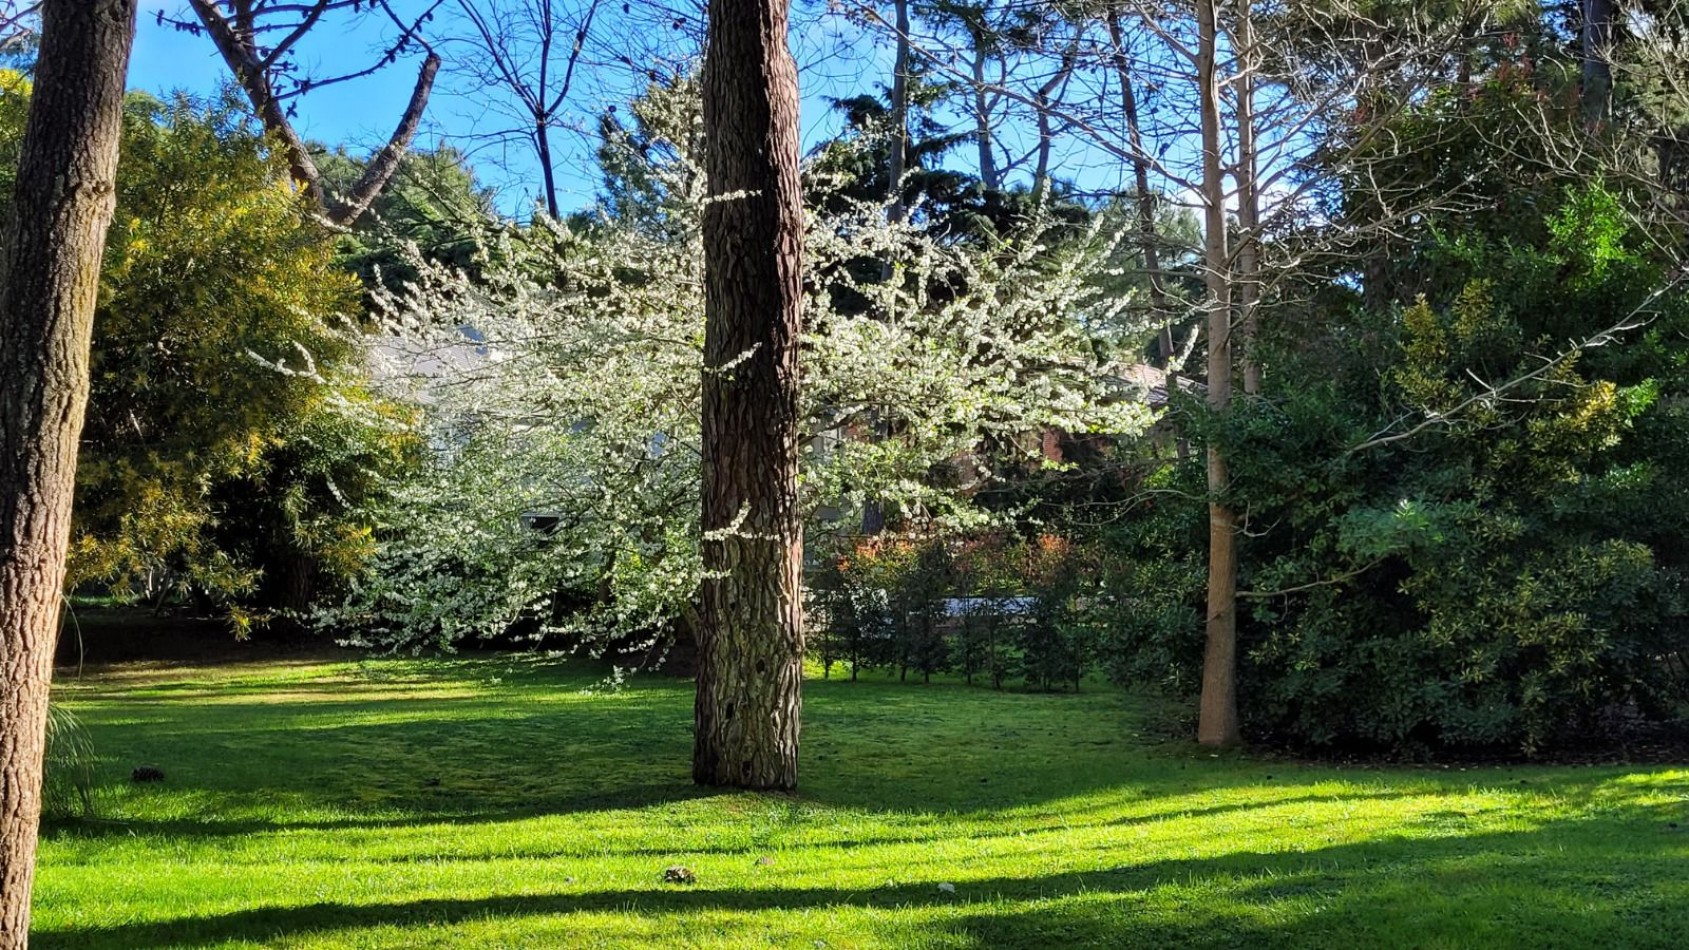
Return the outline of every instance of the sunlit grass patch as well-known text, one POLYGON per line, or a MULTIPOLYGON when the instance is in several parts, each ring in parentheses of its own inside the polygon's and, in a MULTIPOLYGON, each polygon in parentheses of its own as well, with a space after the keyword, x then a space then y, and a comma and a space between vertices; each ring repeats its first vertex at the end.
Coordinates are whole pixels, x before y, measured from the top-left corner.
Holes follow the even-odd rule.
POLYGON ((59 685, 59 695, 90 727, 107 787, 101 818, 48 829, 36 898, 36 945, 47 947, 236 946, 365 947, 457 946, 1098 947, 1141 946, 1689 946, 1689 771, 1659 768, 1338 769, 1146 741, 1145 706, 1115 691, 1034 696, 960 687, 811 681, 807 687, 803 792, 793 796, 711 792, 689 784, 690 684, 639 678, 617 693, 593 689, 598 672, 528 659, 354 661, 131 669, 59 685), (143 761, 166 771, 160 785, 128 784, 127 770, 143 761), (664 884, 664 867, 693 868, 695 885, 664 884))

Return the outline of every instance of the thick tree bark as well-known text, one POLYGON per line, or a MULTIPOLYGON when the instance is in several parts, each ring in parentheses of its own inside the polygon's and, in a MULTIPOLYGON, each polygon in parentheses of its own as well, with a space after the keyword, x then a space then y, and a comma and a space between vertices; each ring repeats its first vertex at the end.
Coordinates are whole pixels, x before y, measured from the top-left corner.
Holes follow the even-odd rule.
POLYGON ((137 0, 46 0, 36 80, 0 256, 0 949, 27 946, 31 887, 39 818, 48 695, 59 621, 78 444, 89 387, 89 351, 102 252, 113 209, 125 77, 137 10, 137 0))
MULTIPOLYGON (((1218 74, 1217 0, 1198 0, 1199 61, 1198 68, 1205 218, 1205 246, 1204 265, 1207 296, 1208 403, 1215 412, 1224 412, 1230 401, 1233 384, 1232 347, 1232 273, 1224 205, 1225 175, 1222 159, 1221 84, 1218 74)), ((1223 448, 1212 436, 1207 447, 1207 479, 1210 496, 1210 541, 1205 651, 1198 731, 1198 741, 1209 746, 1234 743, 1239 736, 1236 696, 1236 658, 1237 518, 1222 498, 1231 479, 1223 448)))
POLYGON ((703 86, 710 200, 703 218, 706 274, 706 331, 703 385, 703 557, 706 576, 701 596, 694 772, 699 784, 787 790, 797 783, 803 642, 800 584, 802 532, 797 498, 802 221, 798 136, 799 99, 795 64, 787 48, 787 0, 711 0, 703 86))

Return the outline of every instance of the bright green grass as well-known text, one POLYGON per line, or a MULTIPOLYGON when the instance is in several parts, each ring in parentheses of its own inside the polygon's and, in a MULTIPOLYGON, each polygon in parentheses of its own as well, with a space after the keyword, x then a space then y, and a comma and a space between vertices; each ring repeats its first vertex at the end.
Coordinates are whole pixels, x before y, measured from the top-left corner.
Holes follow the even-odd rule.
POLYGON ((48 830, 36 889, 36 947, 772 946, 777 947, 1550 947, 1689 946, 1689 770, 1654 768, 1341 769, 1229 756, 1144 739, 1144 707, 1115 692, 1033 696, 954 687, 810 681, 806 693, 803 792, 795 796, 708 793, 688 783, 690 685, 643 679, 616 693, 586 693, 592 674, 506 660, 275 663, 203 669, 135 668, 58 687, 92 731, 110 780, 102 821, 48 830), (145 761, 167 771, 163 785, 128 785, 127 769, 145 761), (662 869, 676 863, 696 869, 695 886, 664 885, 662 869))

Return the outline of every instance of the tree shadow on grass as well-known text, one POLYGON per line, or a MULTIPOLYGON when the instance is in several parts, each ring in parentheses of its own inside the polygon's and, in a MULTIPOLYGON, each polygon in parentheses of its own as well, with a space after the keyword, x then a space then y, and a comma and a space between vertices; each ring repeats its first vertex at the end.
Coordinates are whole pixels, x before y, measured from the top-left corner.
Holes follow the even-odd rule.
MULTIPOLYGON (((1419 815, 1395 830, 1414 835, 1296 853, 1232 853, 1204 859, 1140 863, 1118 846, 1066 857, 1067 866, 1093 861, 1119 869, 969 880, 959 867, 956 896, 938 892, 936 880, 864 890, 811 887, 738 890, 659 887, 660 859, 676 853, 749 854, 750 845, 651 847, 666 840, 662 828, 575 847, 444 858, 469 861, 604 855, 653 859, 653 888, 248 908, 220 915, 38 933, 38 947, 195 946, 240 939, 266 944, 306 933, 594 912, 659 917, 709 911, 748 915, 732 924, 750 931, 768 924, 748 916, 782 910, 870 907, 923 913, 951 941, 983 947, 1251 945, 1471 945, 1482 932, 1496 945, 1574 945, 1564 934, 1590 934, 1591 921, 1637 946, 1682 929, 1659 893, 1689 894, 1682 858, 1689 840, 1659 830, 1665 820, 1635 807, 1606 808, 1612 771, 1519 771, 1551 781, 1553 795, 1596 816, 1527 832, 1473 835, 1458 809, 1419 815), (1432 912, 1457 922, 1440 931, 1422 920, 1432 912)), ((125 789, 140 820, 54 829, 53 836, 141 835, 188 839, 303 831, 355 833, 653 808, 712 794, 687 782, 689 704, 683 683, 639 685, 603 702, 557 698, 581 685, 540 670, 520 671, 517 683, 489 681, 481 666, 463 664, 425 672, 398 666, 351 686, 346 699, 280 682, 269 689, 309 697, 276 703, 238 692, 215 704, 148 696, 130 703, 117 687, 90 718, 100 750, 118 765, 156 759, 170 777, 163 787, 125 789), (489 691, 464 698, 424 698, 408 689, 473 682, 489 691), (144 800, 152 795, 184 797, 161 810, 144 800), (200 815, 149 820, 148 811, 179 815, 185 806, 200 815)), ((810 683, 803 794, 749 799, 748 821, 792 808, 795 821, 825 824, 843 810, 891 816, 879 834, 810 835, 801 846, 822 850, 1006 837, 1036 831, 1192 819, 1303 804, 1459 794, 1519 781, 1509 768, 1467 773, 1384 773, 1210 757, 1186 746, 1147 747, 1129 737, 1139 724, 1134 706, 1121 696, 1007 696, 966 688, 810 683)), ((356 861, 399 864, 411 858, 403 840, 385 857, 352 855, 356 861)))
MULTIPOLYGON (((199 818, 156 819, 138 818, 55 821, 44 828, 48 840, 96 839, 109 837, 224 838, 266 834, 415 830, 437 825, 468 826, 543 819, 567 813, 629 811, 734 793, 684 784, 664 783, 639 786, 620 785, 613 791, 583 795, 566 801, 567 809, 559 809, 556 801, 537 807, 495 812, 479 811, 382 817, 286 820, 199 818)), ((1361 804, 1420 797, 1424 793, 1405 791, 1369 791, 1344 794, 1311 793, 1193 807, 1178 807, 1118 817, 1063 815, 1058 825, 1019 825, 1000 831, 971 830, 964 836, 973 843, 1022 838, 1029 833, 1150 825, 1176 820, 1203 820, 1231 814, 1310 804, 1361 804)), ((940 822, 886 828, 885 833, 869 837, 811 838, 801 847, 840 850, 929 843, 958 837, 956 830, 940 822)), ((762 854, 768 848, 749 843, 735 846, 611 847, 607 852, 619 856, 644 856, 762 854)), ((602 843, 594 843, 587 852, 580 848, 526 851, 519 855, 529 860, 605 854, 602 843)), ((806 803, 799 796, 767 796, 800 807, 806 803)), ((1427 817, 1463 818, 1465 813, 1452 811, 1427 817)), ((509 854, 469 858, 489 860, 509 854)), ((392 857, 388 862, 397 863, 412 859, 392 857)), ((428 854, 424 860, 440 860, 437 854, 428 854)))
POLYGON ((480 808, 455 812, 448 807, 392 817, 357 817, 322 819, 229 819, 212 816, 163 819, 129 817, 56 820, 43 825, 44 836, 49 840, 144 836, 211 839, 275 833, 400 830, 437 825, 476 825, 515 822, 581 812, 635 810, 711 797, 719 793, 712 790, 674 783, 617 786, 612 790, 583 792, 577 795, 561 796, 533 806, 493 811, 480 808))
MULTIPOLYGON (((213 704, 154 697, 108 700, 83 715, 102 761, 101 781, 119 806, 111 821, 75 823, 50 829, 53 834, 96 835, 151 830, 162 834, 219 836, 297 828, 393 827, 435 821, 495 821, 614 808, 640 808, 709 795, 686 780, 690 738, 667 690, 634 689, 601 706, 538 690, 510 690, 461 698, 416 697, 397 690, 373 698, 363 683, 338 701, 319 685, 281 704, 233 691, 213 704), (127 781, 129 770, 143 763, 161 768, 167 778, 157 785, 135 786, 127 781), (352 812, 354 818, 293 821, 290 812, 352 812), (172 819, 152 822, 145 815, 170 798, 172 819)), ((279 685, 273 691, 298 692, 293 685, 279 685)))
MULTIPOLYGON (((325 696, 272 704, 248 697, 210 704, 151 698, 106 704, 88 717, 109 783, 123 785, 129 768, 142 762, 163 768, 168 779, 159 786, 122 788, 117 820, 52 827, 51 836, 155 835, 212 838, 295 830, 394 829, 439 822, 492 823, 585 812, 647 808, 716 794, 689 782, 689 709, 683 685, 660 681, 636 685, 603 701, 558 695, 583 683, 523 667, 522 685, 463 698, 421 698, 399 691, 371 698, 381 678, 358 684, 344 701, 325 696), (169 819, 148 818, 148 797, 194 796, 168 808, 169 819)), ((1461 773, 1414 774, 1402 790, 1400 776, 1208 757, 1184 746, 1146 747, 1131 740, 1137 712, 1124 697, 1087 696, 1081 711, 1071 696, 1006 696, 978 689, 838 683, 810 684, 803 787, 791 806, 911 816, 989 816, 1030 828, 1045 819, 1068 827, 1142 822, 1339 798, 1385 798, 1463 790, 1478 778, 1461 773), (1257 789, 1240 802, 1205 802, 1207 794, 1241 788, 1257 789), (1318 790, 1312 786, 1337 781, 1355 788, 1318 790), (1102 792, 1090 805, 1076 799, 1102 792)), ((395 682, 452 684, 483 675, 486 667, 469 662, 383 671, 395 682)), ((1556 778, 1556 794, 1577 796, 1594 782, 1556 778)), ((1512 782, 1511 773, 1491 770, 1493 780, 1512 782)))
MULTIPOLYGON (((977 947, 1414 946, 1683 946, 1689 943, 1689 911, 1682 904, 1689 873, 1682 855, 1689 835, 1665 831, 1659 809, 1628 809, 1621 814, 1564 821, 1530 830, 1435 838, 1386 838, 1302 852, 1234 852, 1207 858, 1125 864, 1097 871, 968 879, 960 868, 953 895, 927 880, 862 890, 820 887, 719 890, 708 886, 623 889, 356 904, 331 902, 253 908, 229 913, 103 928, 38 931, 32 939, 41 948, 199 946, 239 940, 267 943, 374 928, 425 928, 543 916, 618 912, 650 921, 711 911, 733 941, 732 927, 759 933, 780 922, 751 915, 864 908, 883 913, 850 923, 879 926, 900 912, 915 912, 917 925, 977 947)), ((840 934, 847 945, 876 934, 840 934)))
MULTIPOLYGON (((135 693, 121 686, 78 694, 96 704, 84 718, 93 731, 108 785, 124 786, 129 768, 142 763, 163 768, 168 781, 152 789, 120 788, 125 800, 193 791, 207 802, 203 818, 176 818, 155 828, 161 833, 223 835, 310 826, 289 821, 231 820, 211 809, 241 814, 245 803, 281 795, 328 812, 363 808, 401 824, 429 820, 496 821, 609 807, 641 807, 702 796, 688 780, 690 701, 685 683, 642 682, 602 701, 574 695, 591 679, 578 673, 560 683, 554 673, 525 666, 485 694, 447 698, 410 695, 409 691, 485 679, 486 666, 457 663, 391 670, 357 683, 288 682, 271 684, 157 683, 135 693), (285 701, 264 701, 265 691, 286 695, 285 701)), ((845 687, 835 684, 812 687, 803 802, 873 811, 964 812, 1013 807, 1118 785, 1129 776, 1096 754, 1076 768, 1078 752, 1094 753, 1124 726, 1086 719, 1088 749, 1078 750, 1051 741, 1070 705, 956 688, 845 687), (1040 708, 1032 729, 1015 715, 1023 705, 1040 708)), ((67 833, 146 828, 141 821, 90 825, 67 833)))

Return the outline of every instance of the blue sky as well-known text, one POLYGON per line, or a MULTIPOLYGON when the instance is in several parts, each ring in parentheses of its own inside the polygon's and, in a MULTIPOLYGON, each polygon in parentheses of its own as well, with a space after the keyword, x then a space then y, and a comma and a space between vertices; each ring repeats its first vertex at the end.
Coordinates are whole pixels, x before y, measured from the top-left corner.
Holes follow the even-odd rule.
MULTIPOLYGON (((299 133, 310 139, 347 146, 366 153, 386 141, 408 101, 421 60, 414 57, 360 79, 315 90, 301 100, 294 120, 299 133)), ((173 1, 145 0, 131 58, 129 87, 165 95, 178 90, 201 96, 215 93, 231 76, 209 39, 157 23, 157 11, 174 14, 179 6, 173 1)), ((387 38, 384 30, 367 27, 361 30, 327 32, 311 38, 301 49, 302 59, 328 73, 341 64, 367 65, 379 55, 387 38)), ((440 88, 431 102, 425 125, 415 143, 427 147, 452 140, 460 125, 455 120, 461 103, 449 102, 440 88)), ((505 174, 489 168, 481 170, 490 183, 501 187, 501 204, 513 214, 529 203, 517 181, 528 177, 525 173, 505 174)), ((579 204, 591 200, 592 179, 561 170, 579 204)))
MULTIPOLYGON (((420 61, 416 56, 364 78, 312 91, 300 100, 294 123, 305 137, 366 152, 385 142, 411 93, 420 61)), ((202 96, 214 93, 230 76, 209 39, 157 22, 158 12, 188 20, 193 17, 182 0, 144 0, 128 78, 131 88, 164 94, 179 90, 202 96)), ((832 133, 837 127, 826 97, 853 94, 863 88, 865 67, 880 55, 864 43, 851 50, 849 37, 794 36, 801 60, 808 55, 804 109, 806 145, 832 133), (855 63, 840 67, 838 47, 842 44, 855 63), (821 46, 830 46, 832 54, 814 53, 821 46)), ((350 29, 318 29, 296 51, 301 64, 323 75, 362 67, 379 57, 393 35, 392 27, 372 18, 350 29)), ((487 150, 476 155, 474 163, 484 181, 499 188, 501 207, 508 213, 523 214, 538 197, 539 176, 534 160, 521 148, 487 150)), ((465 93, 443 72, 416 143, 427 148, 444 142, 462 145, 486 110, 484 103, 465 93)), ((590 134, 564 132, 557 172, 562 203, 567 209, 591 203, 598 181, 590 134)), ((631 84, 610 82, 581 97, 582 128, 590 127, 586 119, 607 105, 624 101, 633 90, 631 84)))
MULTIPOLYGON (((601 4, 574 92, 574 130, 560 130, 553 138, 561 206, 567 211, 592 204, 597 188, 595 117, 607 107, 624 104, 645 82, 641 71, 654 56, 673 55, 678 47, 666 18, 654 24, 648 20, 654 5, 635 3, 629 13, 614 1, 601 4)), ((489 106, 488 96, 451 67, 470 51, 449 38, 467 34, 449 22, 454 0, 445 0, 428 33, 449 64, 442 72, 415 143, 424 148, 448 143, 468 150, 479 178, 498 189, 500 209, 513 216, 524 217, 539 199, 541 176, 530 148, 524 144, 492 146, 472 134, 492 124, 509 124, 489 106)), ((829 100, 879 90, 890 76, 892 55, 888 40, 839 14, 827 0, 794 0, 792 47, 801 67, 805 150, 837 133, 840 121, 829 100)), ((297 101, 296 128, 307 138, 367 154, 385 142, 409 98, 421 59, 416 53, 365 78, 315 89, 297 101)), ((161 94, 179 90, 204 97, 214 93, 230 78, 210 39, 158 21, 158 13, 193 20, 184 0, 144 0, 131 63, 130 87, 161 94)), ((389 47, 397 30, 385 17, 368 14, 329 16, 289 55, 306 72, 320 77, 367 68, 389 47)), ((1058 146, 1055 174, 1093 190, 1112 191, 1125 185, 1122 165, 1071 135, 1058 146)), ((998 127, 999 161, 1019 148, 1024 155, 1028 131, 1023 118, 998 127)), ((414 15, 435 0, 392 0, 400 15, 414 15)), ((963 146, 949 160, 972 172, 973 149, 963 146)), ((968 128, 972 120, 955 114, 947 119, 968 128)))
MULTIPOLYGON (((409 94, 416 73, 414 65, 385 69, 368 78, 312 92, 296 120, 304 135, 329 141, 374 141, 389 134, 409 94)), ((208 38, 179 31, 167 24, 158 26, 155 17, 160 9, 174 14, 177 3, 145 0, 132 54, 129 81, 132 88, 163 93, 178 89, 200 94, 212 93, 229 78, 228 71, 208 38)), ((356 33, 338 33, 315 38, 309 52, 312 59, 326 63, 338 61, 367 62, 383 37, 371 30, 361 36, 356 33)), ((183 4, 182 16, 188 16, 183 4)))

